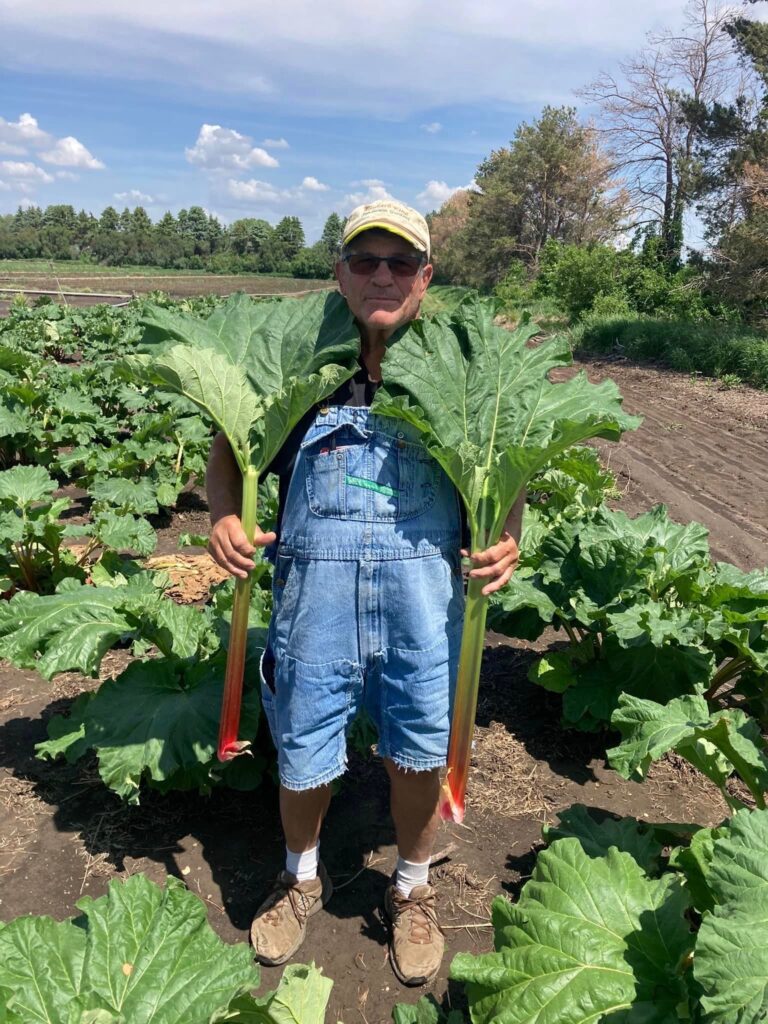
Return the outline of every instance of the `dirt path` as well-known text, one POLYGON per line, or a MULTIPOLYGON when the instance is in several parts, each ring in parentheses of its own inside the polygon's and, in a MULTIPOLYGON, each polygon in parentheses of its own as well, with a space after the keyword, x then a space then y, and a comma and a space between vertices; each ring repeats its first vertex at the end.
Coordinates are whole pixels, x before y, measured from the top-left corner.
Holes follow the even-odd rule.
POLYGON ((634 366, 623 361, 580 360, 577 365, 595 382, 611 376, 624 395, 624 407, 628 412, 645 417, 639 430, 626 434, 618 445, 599 441, 601 451, 626 493, 618 506, 634 516, 660 501, 668 505, 671 516, 680 522, 699 521, 709 528, 713 557, 750 570, 768 565, 768 394, 744 387, 719 390, 716 382, 692 379, 687 375, 634 366))

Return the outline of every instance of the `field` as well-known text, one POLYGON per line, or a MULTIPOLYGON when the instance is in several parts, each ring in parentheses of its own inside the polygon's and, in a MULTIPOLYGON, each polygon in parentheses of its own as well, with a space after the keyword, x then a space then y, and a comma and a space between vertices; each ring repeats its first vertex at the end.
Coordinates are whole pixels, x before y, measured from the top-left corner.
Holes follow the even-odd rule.
POLYGON ((117 304, 153 291, 163 291, 176 299, 201 295, 227 295, 239 290, 255 295, 296 294, 333 287, 331 282, 269 275, 218 275, 192 271, 178 272, 159 268, 90 266, 63 262, 53 264, 43 261, 18 261, 0 260, 0 316, 6 313, 15 290, 23 291, 33 301, 40 293, 49 293, 60 301, 77 306, 91 305, 96 294, 106 303, 117 304))
MULTIPOLYGON (((266 887, 283 863, 276 788, 268 778, 255 792, 216 788, 209 795, 142 790, 140 806, 128 806, 104 785, 93 753, 71 764, 38 760, 33 753, 52 717, 70 709, 75 698, 123 670, 135 657, 122 643, 105 654, 96 679, 70 670, 46 682, 33 670, 0 661, 0 915, 5 920, 30 913, 67 917, 81 895, 102 895, 109 880, 142 872, 157 882, 173 874, 207 902, 209 923, 226 942, 246 941, 250 918, 266 887)), ((443 824, 433 871, 449 948, 439 977, 427 988, 445 1008, 467 1009, 464 988, 447 977, 453 953, 484 953, 492 949, 489 906, 497 894, 517 897, 533 866, 543 824, 574 803, 650 821, 718 823, 729 813, 721 791, 674 752, 654 764, 646 783, 627 781, 606 765, 606 748, 615 744, 617 733, 567 731, 560 726, 561 697, 529 682, 527 672, 536 657, 563 649, 563 634, 548 628, 537 641, 516 640, 491 631, 487 634, 465 825, 443 824)), ((713 559, 727 561, 746 571, 765 566, 768 540, 768 395, 745 387, 725 388, 685 375, 634 365, 624 358, 576 361, 595 383, 609 376, 619 384, 627 412, 644 417, 643 425, 617 443, 595 442, 602 459, 616 477, 618 489, 608 503, 634 517, 661 502, 678 522, 699 521, 709 530, 713 559)), ((324 827, 321 853, 338 890, 326 913, 312 920, 299 959, 316 962, 334 982, 327 1020, 385 1024, 396 1002, 415 1003, 421 993, 401 987, 389 968, 381 901, 396 859, 385 774, 378 760, 356 750, 324 827)), ((178 547, 180 535, 208 533, 205 493, 193 473, 172 505, 148 516, 159 540, 153 555, 180 572, 176 601, 198 608, 214 573, 205 557, 183 562, 197 551, 178 547)), ((62 286, 104 285, 146 291, 158 287, 159 277, 105 275, 59 278, 62 286)), ((170 294, 226 293, 233 285, 230 279, 173 274, 170 294)), ((68 522, 88 523, 94 497, 71 479, 55 493, 69 498, 68 522)), ((274 281, 274 291, 289 290, 284 279, 254 278, 235 280, 256 295, 258 285, 274 281)), ((434 290, 432 311, 457 302, 460 289, 434 290)), ((273 988, 282 969, 263 969, 263 988, 273 988)), ((50 279, 25 276, 24 285, 50 279)))

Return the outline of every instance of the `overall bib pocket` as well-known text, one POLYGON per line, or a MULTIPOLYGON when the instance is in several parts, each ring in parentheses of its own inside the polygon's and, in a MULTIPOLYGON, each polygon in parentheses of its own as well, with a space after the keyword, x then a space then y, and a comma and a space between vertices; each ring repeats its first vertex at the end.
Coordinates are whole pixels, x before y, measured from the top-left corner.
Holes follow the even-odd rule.
POLYGON ((406 439, 402 432, 391 435, 377 431, 365 433, 352 424, 339 424, 326 432, 308 438, 302 447, 308 505, 313 515, 329 518, 375 522, 396 522, 416 517, 428 511, 434 505, 439 483, 439 466, 420 444, 406 439))

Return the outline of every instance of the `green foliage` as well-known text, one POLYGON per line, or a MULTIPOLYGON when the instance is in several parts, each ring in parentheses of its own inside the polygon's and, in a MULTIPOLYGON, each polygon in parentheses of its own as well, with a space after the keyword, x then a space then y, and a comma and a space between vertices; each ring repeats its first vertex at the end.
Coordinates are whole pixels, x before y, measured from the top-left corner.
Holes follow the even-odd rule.
POLYGON ((167 388, 193 402, 226 437, 243 474, 252 464, 258 473, 264 469, 279 450, 294 425, 312 405, 335 390, 353 371, 359 350, 359 334, 345 301, 338 294, 311 296, 301 302, 277 300, 256 304, 240 293, 229 298, 206 319, 153 306, 146 307, 142 319, 145 330, 142 346, 146 354, 125 359, 127 372, 139 381, 167 388))
POLYGON ((581 374, 564 383, 552 384, 546 376, 551 368, 570 362, 570 351, 562 342, 550 341, 532 349, 525 344, 539 329, 527 322, 511 333, 493 325, 494 304, 470 297, 451 315, 418 320, 401 330, 396 344, 389 347, 384 363, 386 385, 377 393, 373 408, 379 413, 404 418, 421 430, 424 444, 455 484, 466 506, 473 544, 494 543, 520 490, 555 454, 588 437, 599 436, 617 439, 623 430, 635 427, 640 421, 623 413, 617 389, 609 380, 595 387, 581 374))
POLYGON ((762 696, 768 683, 768 573, 743 574, 733 566, 710 563, 706 531, 700 524, 678 525, 669 520, 663 505, 635 519, 603 507, 539 527, 534 516, 534 533, 523 553, 523 564, 505 589, 492 599, 488 623, 498 632, 534 640, 548 624, 565 630, 569 643, 567 649, 547 654, 533 665, 530 678, 544 687, 563 694, 564 723, 580 729, 594 729, 609 722, 623 694, 663 703, 681 696, 706 693, 715 702, 724 686, 734 681, 749 710, 764 720, 765 704, 762 696))
POLYGON ((684 321, 618 317, 604 320, 587 319, 581 328, 573 332, 574 348, 592 352, 620 352, 633 360, 658 362, 684 372, 696 371, 713 378, 721 378, 728 374, 737 375, 743 382, 762 389, 768 388, 768 336, 741 326, 718 323, 689 323, 684 321))
POLYGON ((538 856, 531 880, 527 882, 516 905, 498 897, 492 906, 495 952, 476 957, 469 954, 457 954, 451 965, 451 977, 466 982, 473 1024, 510 1024, 535 1020, 538 1024, 578 1024, 632 1010, 638 1017, 670 1022, 676 1020, 676 1007, 687 1000, 687 989, 679 968, 690 955, 694 941, 684 914, 688 904, 687 892, 677 877, 668 874, 658 879, 649 878, 631 855, 611 847, 604 856, 590 857, 576 838, 559 839, 538 856))
MULTIPOLYGON (((494 151, 480 165, 475 175, 476 189, 467 193, 468 212, 453 227, 443 242, 440 224, 435 224, 441 244, 437 248, 440 271, 453 282, 490 290, 505 278, 513 259, 535 267, 549 239, 576 244, 612 239, 624 216, 625 197, 613 188, 610 162, 601 152, 594 129, 581 124, 573 108, 547 106, 533 123, 521 124, 509 146, 494 151), (442 249, 450 249, 449 260, 440 257, 442 249)), ((433 220, 440 221, 443 210, 433 220)))
POLYGON ((226 945, 207 924, 205 904, 174 877, 167 877, 163 890, 139 873, 123 881, 111 880, 107 894, 99 898, 83 897, 76 904, 82 915, 59 923, 48 917, 22 916, 0 927, 0 999, 4 1023, 19 1024, 42 1021, 100 1024, 187 1024, 194 1021, 222 1021, 261 1024, 322 1024, 332 984, 312 965, 287 967, 277 990, 257 999, 249 994, 259 984, 260 973, 246 944, 226 945))
MULTIPOLYGON (((768 881, 765 852, 768 847, 768 812, 741 810, 718 829, 640 823, 630 818, 600 821, 582 806, 561 813, 561 824, 546 831, 550 847, 541 853, 516 905, 498 897, 492 907, 495 952, 477 956, 458 954, 451 965, 451 977, 466 982, 472 1023, 589 1024, 597 1019, 650 1020, 671 1024, 682 1019, 711 1024, 760 1024, 768 1009, 768 881), (673 847, 669 862, 660 856, 663 845, 673 847)), ((431 1016, 417 1017, 418 1006, 399 1022, 439 1022, 436 1008, 431 1016)))
POLYGON ((575 318, 599 320, 606 318, 648 315, 698 321, 711 319, 711 312, 704 299, 700 275, 693 268, 671 269, 669 264, 660 258, 656 239, 649 238, 639 253, 629 249, 619 250, 607 245, 559 245, 551 240, 542 252, 541 271, 536 283, 536 293, 553 297, 562 308, 575 318))

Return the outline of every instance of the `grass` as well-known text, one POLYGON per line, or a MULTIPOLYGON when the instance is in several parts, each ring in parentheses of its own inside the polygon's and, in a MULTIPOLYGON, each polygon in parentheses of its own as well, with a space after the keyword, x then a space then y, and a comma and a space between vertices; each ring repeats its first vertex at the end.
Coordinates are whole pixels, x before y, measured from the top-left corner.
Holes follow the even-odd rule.
POLYGON ((593 319, 587 318, 571 330, 572 343, 575 350, 603 353, 620 353, 634 360, 656 362, 682 372, 699 372, 707 376, 726 381, 732 387, 737 380, 760 389, 768 389, 768 335, 742 325, 639 318, 593 319))

